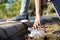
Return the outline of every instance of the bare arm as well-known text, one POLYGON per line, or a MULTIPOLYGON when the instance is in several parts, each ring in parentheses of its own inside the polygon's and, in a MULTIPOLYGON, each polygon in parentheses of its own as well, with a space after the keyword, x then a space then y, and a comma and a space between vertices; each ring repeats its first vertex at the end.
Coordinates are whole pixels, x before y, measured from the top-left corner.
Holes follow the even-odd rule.
POLYGON ((35 4, 36 12, 36 17, 39 17, 41 12, 41 0, 35 0, 35 4))
POLYGON ((36 14, 35 22, 34 23, 33 28, 36 28, 34 29, 41 27, 40 17, 41 9, 41 0, 35 0, 35 4, 36 14))

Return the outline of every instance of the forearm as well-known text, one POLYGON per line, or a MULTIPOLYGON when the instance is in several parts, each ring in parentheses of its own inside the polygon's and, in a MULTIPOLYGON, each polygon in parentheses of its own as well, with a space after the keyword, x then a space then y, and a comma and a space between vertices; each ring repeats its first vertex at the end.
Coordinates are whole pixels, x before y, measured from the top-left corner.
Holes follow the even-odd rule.
POLYGON ((36 12, 36 17, 40 17, 41 9, 41 0, 35 0, 35 4, 36 12))

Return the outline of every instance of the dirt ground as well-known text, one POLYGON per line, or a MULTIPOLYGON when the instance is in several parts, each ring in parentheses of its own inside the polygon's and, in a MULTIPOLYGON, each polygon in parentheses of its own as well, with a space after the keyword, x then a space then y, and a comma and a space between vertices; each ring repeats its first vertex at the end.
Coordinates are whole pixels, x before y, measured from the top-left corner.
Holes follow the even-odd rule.
POLYGON ((60 30, 60 22, 58 21, 53 21, 50 23, 45 23, 42 28, 45 32, 45 35, 43 36, 38 36, 30 37, 28 36, 26 40, 60 40, 60 31, 57 30, 60 30), (57 31, 57 32, 56 33, 56 31, 57 31))

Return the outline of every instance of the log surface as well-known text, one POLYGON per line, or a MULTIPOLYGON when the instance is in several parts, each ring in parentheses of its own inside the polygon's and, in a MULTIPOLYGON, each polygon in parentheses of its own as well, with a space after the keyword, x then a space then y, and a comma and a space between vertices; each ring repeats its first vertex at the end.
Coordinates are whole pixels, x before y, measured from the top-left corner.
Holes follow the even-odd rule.
MULTIPOLYGON (((20 22, 7 22, 5 23, 4 21, 3 25, 1 21, 0 28, 0 39, 3 40, 18 40, 16 39, 20 40, 22 36, 25 37, 25 33, 27 30, 27 26, 24 26, 26 25, 20 22), (20 35, 21 35, 21 36, 20 37, 20 35)), ((22 37, 22 39, 23 39, 23 38, 22 37)))

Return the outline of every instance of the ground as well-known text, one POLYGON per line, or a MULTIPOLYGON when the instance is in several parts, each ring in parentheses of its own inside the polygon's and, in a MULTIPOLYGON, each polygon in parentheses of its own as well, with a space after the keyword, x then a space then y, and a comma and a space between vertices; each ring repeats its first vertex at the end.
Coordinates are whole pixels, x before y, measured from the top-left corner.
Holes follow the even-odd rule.
POLYGON ((38 36, 30 37, 28 36, 27 40, 60 40, 60 20, 59 20, 55 19, 57 20, 52 20, 52 22, 43 24, 42 23, 43 27, 42 27, 44 31, 45 29, 45 35, 43 36, 38 36))

